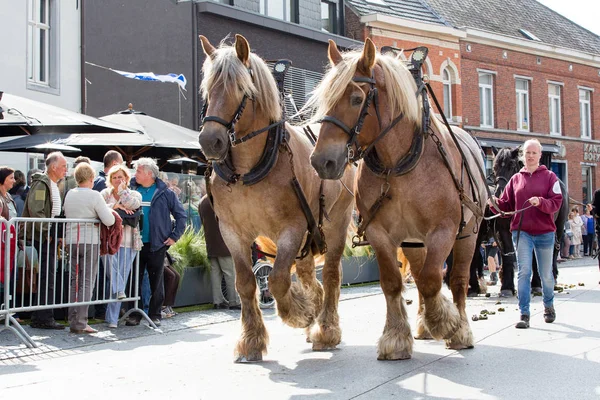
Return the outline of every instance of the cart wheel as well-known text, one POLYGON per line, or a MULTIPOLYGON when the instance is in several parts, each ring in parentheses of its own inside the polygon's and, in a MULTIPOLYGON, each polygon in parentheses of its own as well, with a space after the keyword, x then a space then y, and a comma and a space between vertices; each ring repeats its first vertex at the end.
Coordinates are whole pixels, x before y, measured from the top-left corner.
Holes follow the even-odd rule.
POLYGON ((259 304, 260 308, 270 308, 274 306, 275 300, 271 294, 268 287, 268 277, 273 268, 272 264, 261 260, 259 260, 253 267, 253 272, 256 278, 258 288, 259 296, 259 304))

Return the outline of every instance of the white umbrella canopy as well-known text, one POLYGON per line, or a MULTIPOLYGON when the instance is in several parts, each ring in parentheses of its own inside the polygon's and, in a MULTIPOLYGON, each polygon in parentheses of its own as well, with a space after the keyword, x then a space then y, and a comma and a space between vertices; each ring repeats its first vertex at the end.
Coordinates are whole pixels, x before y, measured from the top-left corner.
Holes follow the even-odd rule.
POLYGON ((153 147, 170 148, 176 148, 184 150, 195 150, 200 151, 200 147, 198 139, 199 133, 193 130, 152 117, 142 112, 136 112, 130 103, 128 109, 117 113, 100 117, 101 120, 110 122, 125 126, 143 133, 149 137, 153 142, 153 147))
POLYGON ((101 120, 93 117, 22 97, 0 92, 0 136, 11 136, 40 134, 90 133, 134 133, 133 129, 107 121, 101 120))

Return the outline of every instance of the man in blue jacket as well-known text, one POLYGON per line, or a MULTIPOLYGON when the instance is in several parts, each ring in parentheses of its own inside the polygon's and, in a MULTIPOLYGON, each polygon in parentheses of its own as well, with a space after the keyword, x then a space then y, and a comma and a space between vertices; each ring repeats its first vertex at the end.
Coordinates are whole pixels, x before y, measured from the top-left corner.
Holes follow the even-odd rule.
MULTIPOLYGON (((144 271, 148 271, 151 293, 148 315, 158 327, 161 322, 161 309, 164 298, 164 260, 167 249, 177 241, 184 232, 187 217, 182 205, 176 194, 170 190, 165 182, 158 178, 159 169, 156 163, 151 158, 140 158, 135 164, 136 169, 135 178, 131 183, 131 187, 142 194, 143 221, 141 234, 143 245, 139 255, 140 259, 139 263, 140 289, 144 271), (174 222, 170 219, 172 215, 174 222)), ((141 317, 138 313, 130 316, 126 322, 127 325, 138 325, 141 317)))

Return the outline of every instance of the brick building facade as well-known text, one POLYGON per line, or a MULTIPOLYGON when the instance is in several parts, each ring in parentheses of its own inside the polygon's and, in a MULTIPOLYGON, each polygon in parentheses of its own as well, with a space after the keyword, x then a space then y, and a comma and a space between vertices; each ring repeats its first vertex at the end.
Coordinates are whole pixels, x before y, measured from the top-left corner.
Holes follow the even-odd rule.
POLYGON ((570 197, 578 202, 589 202, 594 190, 600 187, 600 175, 596 168, 600 159, 600 101, 595 99, 600 93, 600 38, 533 0, 491 0, 485 3, 478 2, 469 7, 461 0, 422 0, 410 3, 398 0, 371 2, 364 0, 346 0, 346 35, 359 40, 370 37, 377 46, 390 45, 404 49, 425 44, 429 49, 429 62, 425 71, 439 100, 446 99, 445 109, 450 109, 452 123, 459 125, 479 139, 488 157, 488 168, 492 167, 492 147, 515 146, 530 138, 538 138, 543 145, 544 161, 567 185, 570 197))

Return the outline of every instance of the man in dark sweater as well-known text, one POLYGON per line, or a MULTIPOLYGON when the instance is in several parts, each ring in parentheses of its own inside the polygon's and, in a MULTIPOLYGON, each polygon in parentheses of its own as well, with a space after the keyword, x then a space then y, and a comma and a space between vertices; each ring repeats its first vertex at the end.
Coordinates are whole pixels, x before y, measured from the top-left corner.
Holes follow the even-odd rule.
POLYGON ((201 200, 198 210, 204 227, 204 232, 208 257, 211 263, 211 283, 214 309, 241 309, 239 298, 235 289, 235 272, 233 260, 229 251, 223 240, 211 203, 206 194, 201 200), (221 288, 221 283, 224 275, 228 299, 224 298, 221 288))

